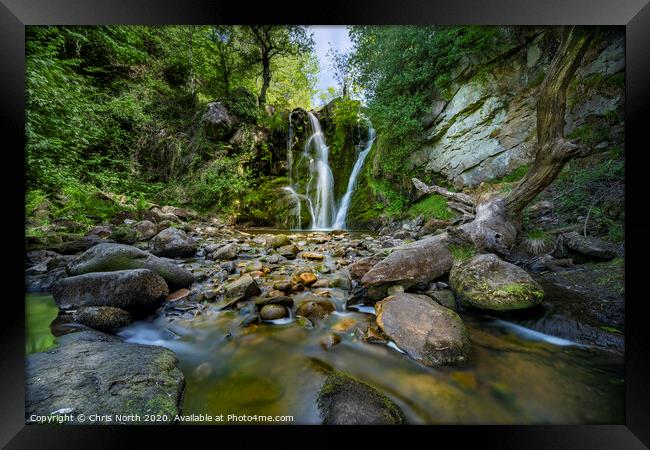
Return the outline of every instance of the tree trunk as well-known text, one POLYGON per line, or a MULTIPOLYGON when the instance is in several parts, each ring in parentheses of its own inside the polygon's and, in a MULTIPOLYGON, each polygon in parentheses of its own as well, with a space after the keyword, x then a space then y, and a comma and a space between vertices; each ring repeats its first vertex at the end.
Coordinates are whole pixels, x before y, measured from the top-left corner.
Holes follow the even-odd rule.
MULTIPOLYGON (((398 249, 364 275, 361 281, 365 287, 393 283, 408 285, 432 280, 447 273, 451 268, 449 245, 455 243, 471 243, 479 249, 506 256, 515 244, 520 226, 521 211, 530 202, 555 179, 568 161, 584 151, 577 145, 565 140, 563 131, 565 122, 566 92, 570 82, 578 67, 594 34, 593 29, 587 28, 570 27, 563 30, 562 40, 550 65, 547 76, 541 86, 537 107, 537 149, 534 161, 526 175, 511 192, 504 196, 497 194, 476 205, 474 220, 454 228, 448 229, 446 233, 412 243, 398 249), (436 261, 435 274, 424 271, 407 270, 414 264, 411 260, 425 257, 426 261, 419 261, 420 267, 431 265, 431 261, 436 261)), ((428 186, 414 178, 415 188, 426 193, 437 193, 471 208, 476 201, 465 194, 454 193, 436 186, 428 186)))
POLYGON ((268 56, 263 56, 262 61, 263 68, 262 79, 262 85, 259 97, 259 102, 260 106, 264 106, 266 102, 266 93, 269 86, 271 80, 270 59, 268 56))

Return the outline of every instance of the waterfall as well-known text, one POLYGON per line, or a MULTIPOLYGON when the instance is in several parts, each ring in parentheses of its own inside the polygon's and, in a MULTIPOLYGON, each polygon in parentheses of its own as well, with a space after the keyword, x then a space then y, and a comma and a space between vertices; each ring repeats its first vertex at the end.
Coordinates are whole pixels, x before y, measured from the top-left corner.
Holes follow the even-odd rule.
POLYGON ((296 191, 298 186, 294 185, 293 158, 293 131, 291 115, 289 117, 289 137, 287 147, 287 162, 290 166, 288 171, 290 186, 282 188, 290 195, 291 200, 295 205, 295 213, 297 218, 298 228, 301 228, 302 220, 302 202, 306 203, 311 219, 310 226, 311 230, 330 230, 336 228, 344 228, 346 224, 346 219, 357 178, 363 166, 366 157, 370 150, 375 139, 375 130, 370 126, 367 141, 358 156, 349 178, 346 191, 338 209, 334 193, 334 178, 329 163, 329 150, 319 121, 312 112, 307 112, 310 126, 310 134, 306 140, 298 164, 305 160, 309 162, 309 177, 305 187, 305 193, 301 194, 296 191))
POLYGON ((348 181, 347 189, 344 195, 334 223, 333 228, 338 229, 344 229, 346 226, 346 219, 354 189, 356 185, 356 180, 363 166, 366 157, 370 151, 376 136, 374 128, 370 125, 368 132, 368 137, 364 149, 360 152, 354 165, 348 181))

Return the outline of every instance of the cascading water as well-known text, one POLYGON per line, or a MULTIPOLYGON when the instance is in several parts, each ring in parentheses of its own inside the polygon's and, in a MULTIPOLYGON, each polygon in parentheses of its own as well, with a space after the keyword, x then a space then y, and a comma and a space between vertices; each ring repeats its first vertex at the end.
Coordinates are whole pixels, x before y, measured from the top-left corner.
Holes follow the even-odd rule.
MULTIPOLYGON (((375 130, 369 125, 368 138, 358 155, 349 178, 346 191, 338 208, 334 194, 334 178, 329 163, 329 150, 319 121, 313 113, 307 112, 311 133, 305 143, 300 160, 305 160, 309 162, 309 178, 305 186, 305 194, 300 194, 296 191, 297 186, 293 184, 293 129, 291 115, 289 117, 289 138, 287 148, 287 162, 289 166, 289 178, 291 185, 284 188, 295 205, 294 213, 297 219, 297 228, 302 228, 302 203, 305 202, 310 215, 310 229, 317 230, 344 229, 346 225, 346 219, 357 178, 375 139, 375 130)), ((357 148, 362 148, 360 144, 357 148)))
POLYGON ((346 219, 354 189, 356 185, 356 180, 363 166, 366 157, 370 151, 376 137, 375 129, 370 126, 368 130, 368 138, 362 151, 360 152, 354 165, 348 181, 348 185, 334 222, 333 228, 338 229, 346 229, 346 219))

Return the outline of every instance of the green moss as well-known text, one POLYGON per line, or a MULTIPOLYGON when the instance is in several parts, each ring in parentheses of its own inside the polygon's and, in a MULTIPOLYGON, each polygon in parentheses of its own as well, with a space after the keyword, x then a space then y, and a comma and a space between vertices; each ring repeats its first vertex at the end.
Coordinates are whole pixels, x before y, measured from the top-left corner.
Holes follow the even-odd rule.
POLYGON ((520 284, 516 283, 506 285, 502 286, 497 293, 500 291, 508 295, 516 296, 525 299, 532 297, 536 299, 542 299, 544 295, 542 291, 532 286, 520 284))
POLYGON ((333 371, 327 378, 320 390, 317 399, 317 405, 323 416, 325 417, 329 416, 330 410, 330 398, 337 394, 345 395, 350 388, 351 384, 358 384, 363 386, 374 401, 379 403, 384 411, 385 418, 387 423, 399 424, 404 422, 405 419, 402 411, 386 396, 368 384, 358 379, 337 371, 333 371))
POLYGON ((408 217, 414 217, 422 215, 425 219, 436 218, 434 219, 447 220, 453 218, 454 214, 448 207, 446 198, 437 194, 432 194, 414 204, 407 210, 406 215, 408 217))
POLYGON ((529 169, 529 164, 525 164, 518 167, 509 173, 500 178, 494 179, 490 182, 493 184, 506 183, 513 183, 518 181, 522 179, 527 173, 529 169))

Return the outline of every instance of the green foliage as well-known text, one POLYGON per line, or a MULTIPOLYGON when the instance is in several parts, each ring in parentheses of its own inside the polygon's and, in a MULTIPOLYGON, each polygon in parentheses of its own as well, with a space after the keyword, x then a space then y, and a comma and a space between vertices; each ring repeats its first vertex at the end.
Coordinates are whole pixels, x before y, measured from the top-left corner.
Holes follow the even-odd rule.
POLYGON ((527 173, 529 169, 529 165, 525 164, 518 167, 509 173, 502 177, 491 181, 492 184, 507 183, 513 183, 518 181, 522 179, 527 173))
POLYGON ((396 189, 401 190, 401 178, 410 175, 410 166, 405 163, 410 155, 421 143, 423 127, 422 119, 434 98, 449 97, 454 70, 462 59, 477 56, 481 57, 500 48, 504 44, 503 29, 496 27, 463 26, 457 27, 409 26, 352 26, 351 37, 355 47, 350 62, 356 74, 356 81, 366 89, 370 117, 384 144, 379 153, 380 166, 374 175, 390 180, 396 189))
POLYGON ((607 140, 610 135, 609 129, 604 125, 597 125, 587 124, 576 128, 572 132, 567 135, 567 138, 573 139, 586 146, 591 147, 599 143, 607 140))
POLYGON ((415 217, 421 215, 426 219, 433 218, 443 220, 449 220, 454 216, 453 212, 448 208, 446 198, 437 194, 432 194, 412 205, 407 211, 406 215, 409 217, 415 217))
POLYGON ((390 183, 382 180, 373 180, 375 179, 369 181, 370 188, 374 196, 377 200, 374 206, 375 210, 382 213, 388 217, 395 217, 399 216, 409 203, 408 198, 403 195, 394 189, 390 183))
POLYGON ((460 262, 465 261, 471 258, 477 254, 477 249, 473 245, 465 244, 450 244, 449 250, 455 260, 460 262))
POLYGON ((338 151, 344 148, 346 138, 350 136, 353 131, 357 129, 359 122, 359 117, 360 101, 351 99, 346 97, 342 97, 333 101, 331 119, 334 126, 334 132, 332 144, 330 146, 332 150, 332 155, 335 156, 338 151))

